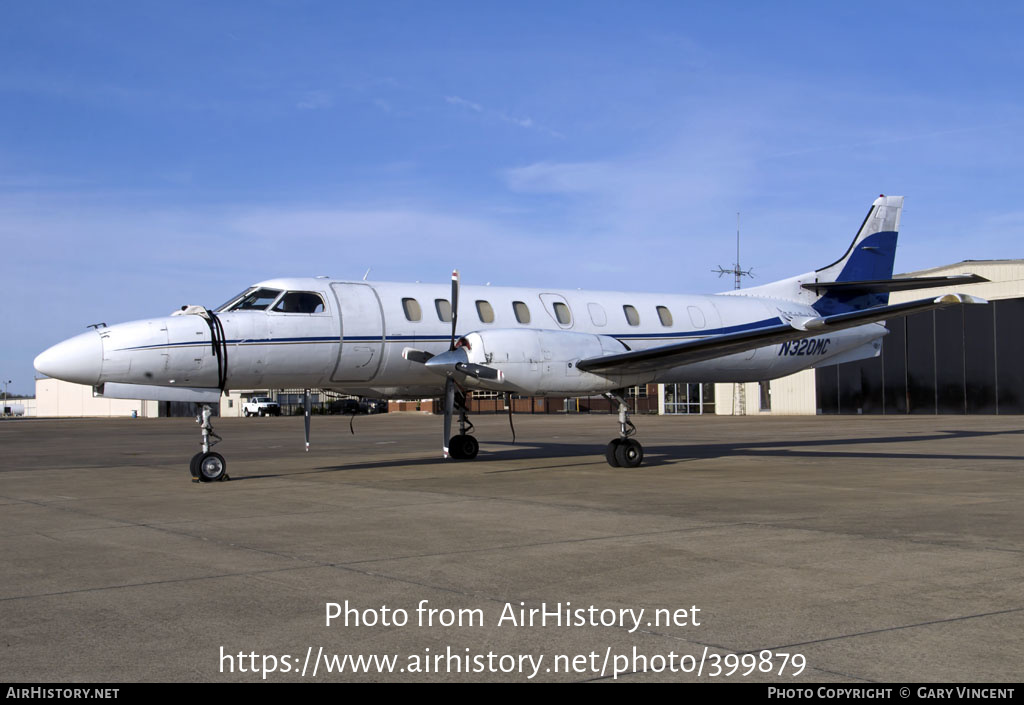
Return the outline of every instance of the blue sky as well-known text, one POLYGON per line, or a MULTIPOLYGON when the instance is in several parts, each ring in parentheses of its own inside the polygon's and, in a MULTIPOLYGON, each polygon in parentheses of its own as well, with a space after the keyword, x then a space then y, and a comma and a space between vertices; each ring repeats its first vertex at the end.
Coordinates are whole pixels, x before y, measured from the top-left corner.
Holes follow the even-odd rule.
POLYGON ((163 315, 186 303, 216 305, 254 281, 281 275, 317 275, 384 280, 445 280, 454 266, 468 283, 709 293, 732 286, 710 270, 733 261, 736 211, 742 212, 743 260, 761 283, 825 265, 843 252, 873 198, 881 193, 907 196, 896 268, 903 272, 969 259, 1023 258, 1024 50, 1019 40, 1024 11, 1021 3, 621 2, 41 2, 6 2, 0 30, 0 239, 5 299, 0 374, 16 392, 32 393, 35 354, 91 324, 163 315))

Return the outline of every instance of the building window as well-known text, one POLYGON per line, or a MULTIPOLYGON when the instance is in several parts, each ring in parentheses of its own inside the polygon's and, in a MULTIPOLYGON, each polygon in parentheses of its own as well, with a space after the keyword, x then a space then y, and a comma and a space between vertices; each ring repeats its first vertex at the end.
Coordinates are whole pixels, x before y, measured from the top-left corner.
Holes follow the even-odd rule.
POLYGON ((673 318, 671 313, 667 307, 663 306, 656 306, 657 312, 662 325, 666 327, 671 327, 673 324, 673 318))
POLYGON ((635 307, 628 305, 624 305, 623 308, 626 319, 630 326, 639 326, 640 321, 639 315, 635 307))
POLYGON ((484 300, 478 300, 476 303, 476 307, 480 321, 484 323, 494 323, 494 312, 490 303, 484 300))
POLYGON ((446 299, 435 299, 435 307, 438 317, 441 322, 451 322, 452 318, 452 311, 450 302, 446 299))
POLYGON ((517 321, 522 324, 528 324, 531 322, 531 318, 529 310, 526 304, 520 301, 514 301, 513 304, 514 313, 517 321))
POLYGON ((402 301, 403 309, 407 320, 415 322, 421 320, 422 315, 420 306, 416 300, 412 298, 403 298, 402 301))
POLYGON ((759 383, 760 411, 771 411, 771 398, 770 381, 763 381, 759 383))

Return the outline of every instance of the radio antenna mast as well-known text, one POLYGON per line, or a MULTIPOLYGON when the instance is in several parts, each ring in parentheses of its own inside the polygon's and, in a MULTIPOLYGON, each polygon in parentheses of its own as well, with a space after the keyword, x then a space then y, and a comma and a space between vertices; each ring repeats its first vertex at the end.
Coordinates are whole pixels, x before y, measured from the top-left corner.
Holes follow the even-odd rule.
POLYGON ((710 270, 718 273, 720 277, 725 274, 732 274, 734 277, 734 289, 740 289, 742 277, 746 276, 753 278, 752 269, 742 270, 740 262, 740 212, 737 212, 736 251, 736 259, 732 269, 727 269, 719 265, 718 270, 710 270))

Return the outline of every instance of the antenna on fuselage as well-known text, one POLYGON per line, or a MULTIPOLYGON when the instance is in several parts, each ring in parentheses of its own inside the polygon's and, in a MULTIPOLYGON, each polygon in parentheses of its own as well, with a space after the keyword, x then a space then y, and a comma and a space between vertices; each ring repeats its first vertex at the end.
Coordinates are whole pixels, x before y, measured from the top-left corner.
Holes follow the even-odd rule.
POLYGON ((364 281, 366 281, 369 274, 372 268, 373 267, 369 268, 368 268, 362 279, 364 281))
POLYGON ((742 270, 740 263, 740 213, 737 211, 736 252, 736 260, 732 269, 725 269, 720 264, 717 270, 710 270, 718 273, 720 277, 725 274, 730 274, 734 275, 734 289, 740 289, 742 277, 747 276, 753 278, 752 269, 742 270))

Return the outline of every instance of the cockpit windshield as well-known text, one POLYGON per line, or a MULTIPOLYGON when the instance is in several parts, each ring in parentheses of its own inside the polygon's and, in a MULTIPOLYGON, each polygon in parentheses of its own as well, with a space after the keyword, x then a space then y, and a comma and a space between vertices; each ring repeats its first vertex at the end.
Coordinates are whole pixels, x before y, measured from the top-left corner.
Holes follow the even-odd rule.
POLYGON ((282 292, 280 290, 265 288, 251 288, 231 300, 217 309, 217 312, 245 310, 266 310, 278 297, 282 292))

